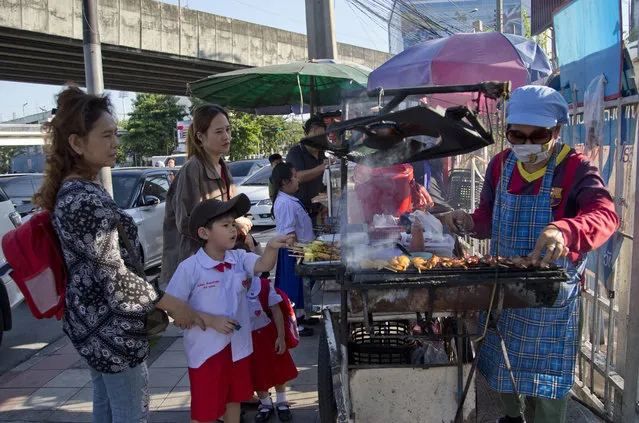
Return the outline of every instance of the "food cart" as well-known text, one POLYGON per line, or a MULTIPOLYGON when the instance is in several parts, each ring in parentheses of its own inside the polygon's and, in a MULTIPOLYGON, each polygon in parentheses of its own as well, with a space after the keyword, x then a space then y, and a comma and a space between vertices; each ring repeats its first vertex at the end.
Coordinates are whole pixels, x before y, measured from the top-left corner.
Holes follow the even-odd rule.
POLYGON ((316 279, 335 279, 340 287, 340 309, 324 309, 318 356, 318 385, 321 422, 476 422, 474 379, 476 352, 469 341, 482 336, 464 325, 465 318, 481 311, 491 311, 493 325, 504 308, 522 308, 548 306, 553 304, 567 275, 562 268, 532 269, 513 260, 499 258, 441 259, 437 266, 432 255, 419 262, 407 255, 413 263, 400 267, 384 265, 366 267, 362 264, 374 250, 370 226, 354 221, 348 211, 350 206, 347 162, 352 161, 374 168, 467 153, 494 144, 492 128, 485 128, 478 118, 478 107, 472 110, 465 106, 450 107, 444 111, 429 107, 423 101, 411 102, 408 96, 445 95, 449 93, 475 93, 477 106, 483 101, 498 102, 508 96, 508 83, 488 82, 474 85, 429 87, 367 92, 364 96, 379 101, 374 114, 350 118, 348 98, 343 106, 345 116, 342 122, 329 126, 328 131, 337 137, 338 143, 329 142, 327 134, 306 138, 302 143, 331 152, 341 159, 341 195, 333 204, 338 203, 340 256, 314 263, 300 260, 296 270, 299 276, 316 279), (434 316, 447 316, 452 324, 437 333, 425 327, 420 334, 413 331, 412 320, 427 322, 434 316), (436 362, 422 358, 416 352, 428 355, 434 342, 445 347, 446 359, 436 362), (384 105, 382 101, 384 95, 393 97, 384 105))

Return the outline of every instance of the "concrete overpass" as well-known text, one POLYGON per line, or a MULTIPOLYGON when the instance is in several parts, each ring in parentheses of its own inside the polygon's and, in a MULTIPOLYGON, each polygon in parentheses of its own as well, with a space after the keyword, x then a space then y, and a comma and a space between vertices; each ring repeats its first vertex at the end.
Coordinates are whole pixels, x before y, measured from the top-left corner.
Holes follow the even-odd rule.
MULTIPOLYGON (((102 48, 105 89, 185 95, 187 83, 213 74, 246 67, 278 64, 307 59, 307 43, 305 35, 250 23, 150 0, 98 0, 99 25, 102 48)), ((5 0, 0 3, 0 80, 59 85, 69 82, 85 85, 82 42, 82 0, 5 0)), ((391 55, 379 51, 338 43, 338 59, 375 68, 387 60, 391 55)))

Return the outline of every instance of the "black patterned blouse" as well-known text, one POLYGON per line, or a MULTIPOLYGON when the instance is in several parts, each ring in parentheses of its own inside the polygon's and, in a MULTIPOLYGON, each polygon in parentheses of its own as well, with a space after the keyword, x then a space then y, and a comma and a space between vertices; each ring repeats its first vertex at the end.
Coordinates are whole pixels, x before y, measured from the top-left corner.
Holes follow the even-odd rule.
POLYGON ((103 373, 116 373, 138 365, 146 360, 149 352, 149 344, 144 327, 146 314, 153 309, 159 298, 152 285, 136 275, 133 264, 123 243, 119 238, 115 219, 120 219, 134 247, 140 250, 136 225, 130 216, 121 211, 109 194, 100 185, 84 180, 72 180, 63 184, 58 194, 52 222, 60 241, 68 272, 68 280, 63 328, 77 350, 93 369, 103 373))

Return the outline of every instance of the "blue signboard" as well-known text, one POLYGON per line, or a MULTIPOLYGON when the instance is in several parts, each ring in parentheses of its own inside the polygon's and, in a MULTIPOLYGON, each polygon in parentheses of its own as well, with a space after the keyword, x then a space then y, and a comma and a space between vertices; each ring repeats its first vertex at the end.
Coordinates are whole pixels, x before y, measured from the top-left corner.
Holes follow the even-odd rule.
POLYGON ((561 87, 568 88, 577 87, 577 102, 583 102, 584 93, 592 80, 603 73, 609 82, 605 86, 605 97, 612 98, 620 93, 621 83, 622 49, 621 40, 622 30, 620 0, 575 0, 554 14, 554 20, 555 40, 560 71, 561 87))
MULTIPOLYGON (((606 109, 604 114, 605 122, 605 132, 602 153, 599 148, 593 149, 588 155, 593 165, 600 167, 600 154, 603 154, 603 167, 600 171, 605 182, 610 189, 619 192, 623 192, 622 187, 614 187, 615 181, 611 180, 614 165, 617 172, 622 171, 621 167, 632 167, 632 150, 634 143, 634 138, 637 122, 637 104, 622 106, 620 113, 617 107, 606 109), (617 140, 617 125, 621 124, 621 139, 617 140), (615 164, 615 151, 619 149, 617 162, 615 164)), ((562 136, 563 142, 583 152, 583 141, 585 137, 585 126, 582 114, 571 117, 571 124, 563 127, 562 136)), ((622 243, 617 241, 613 237, 599 248, 603 256, 603 269, 602 274, 604 284, 608 281, 612 274, 613 266, 618 257, 622 243)), ((596 274, 597 268, 597 260, 596 253, 589 253, 588 262, 588 269, 596 274)), ((622 177, 622 181, 627 180, 622 177)))

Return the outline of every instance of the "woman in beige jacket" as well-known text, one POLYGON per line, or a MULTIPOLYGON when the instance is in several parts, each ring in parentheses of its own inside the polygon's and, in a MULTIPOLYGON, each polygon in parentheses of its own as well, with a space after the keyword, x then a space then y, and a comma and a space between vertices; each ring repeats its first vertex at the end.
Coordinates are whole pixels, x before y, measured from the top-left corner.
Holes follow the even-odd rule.
MULTIPOLYGON (((180 262, 194 254, 200 246, 199 242, 189 236, 188 226, 190 214, 195 206, 203 200, 213 198, 226 201, 237 195, 232 177, 222 157, 230 151, 231 129, 227 112, 218 105, 207 104, 197 107, 193 112, 193 119, 188 131, 186 144, 188 160, 177 174, 169 190, 167 197, 163 229, 164 241, 162 267, 162 281, 168 282, 172 276, 180 262)), ((247 235, 252 226, 251 221, 245 218, 239 218, 236 223, 241 234, 247 235)), ((246 237, 249 241, 252 237, 246 237)))

